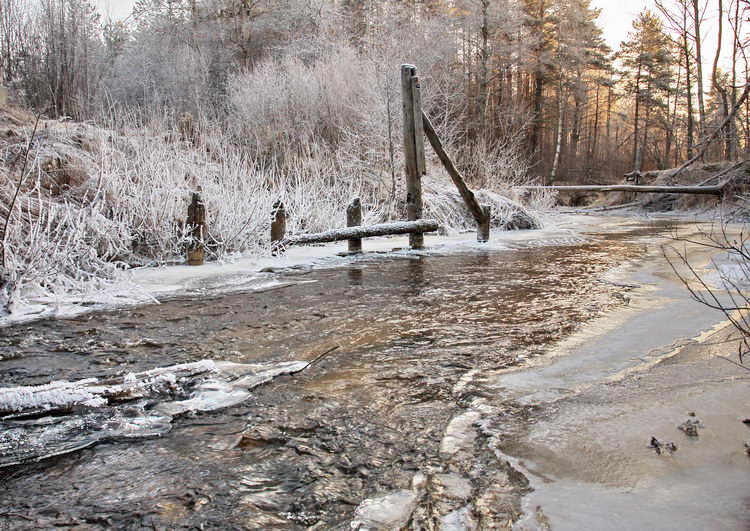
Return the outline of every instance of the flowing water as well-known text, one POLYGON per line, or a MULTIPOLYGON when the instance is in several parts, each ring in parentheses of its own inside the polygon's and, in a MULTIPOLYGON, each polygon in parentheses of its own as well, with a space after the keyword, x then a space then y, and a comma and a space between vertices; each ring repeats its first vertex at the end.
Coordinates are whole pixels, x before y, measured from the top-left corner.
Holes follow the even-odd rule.
POLYGON ((630 286, 606 281, 607 274, 654 249, 654 238, 669 226, 633 222, 613 232, 592 232, 573 239, 519 243, 507 248, 358 258, 334 269, 279 273, 284 286, 264 291, 170 301, 157 305, 13 327, 0 330, 0 380, 3 386, 40 385, 56 380, 107 379, 205 360, 219 362, 209 378, 204 374, 171 380, 165 389, 150 388, 135 400, 113 401, 105 407, 85 403, 50 414, 0 420, 6 466, 0 469, 0 527, 67 526, 273 528, 429 527, 466 528, 468 522, 494 529, 520 517, 520 497, 530 491, 527 479, 489 448, 487 432, 477 428, 482 412, 468 406, 478 399, 495 400, 481 378, 544 357, 550 348, 592 318, 627 305, 630 286), (266 374, 248 385, 248 376, 266 374))

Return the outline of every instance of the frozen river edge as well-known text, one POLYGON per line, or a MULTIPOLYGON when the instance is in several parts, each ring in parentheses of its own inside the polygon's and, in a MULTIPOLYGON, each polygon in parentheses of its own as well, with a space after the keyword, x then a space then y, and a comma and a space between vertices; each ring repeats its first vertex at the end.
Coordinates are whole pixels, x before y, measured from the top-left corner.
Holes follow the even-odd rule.
MULTIPOLYGON (((527 478, 532 492, 521 500, 524 515, 512 525, 516 529, 746 529, 750 523, 750 463, 744 443, 750 439, 750 429, 740 421, 750 416, 749 373, 718 356, 737 357, 736 333, 720 313, 693 302, 660 253, 660 245, 652 245, 647 256, 610 273, 608 281, 636 286, 628 295, 628 304, 590 321, 556 346, 551 354, 520 368, 473 376, 476 381, 458 384, 475 386, 496 399, 479 398, 457 421, 469 419, 489 440, 494 452, 527 478), (677 427, 691 417, 699 419, 698 437, 689 437, 677 427), (648 446, 653 436, 663 445, 673 442, 677 450, 657 452, 648 446)), ((706 268, 711 258, 704 249, 693 247, 688 250, 694 263, 706 268)), ((470 517, 458 528, 472 528, 470 517)), ((443 439, 454 445, 450 432, 443 439)))

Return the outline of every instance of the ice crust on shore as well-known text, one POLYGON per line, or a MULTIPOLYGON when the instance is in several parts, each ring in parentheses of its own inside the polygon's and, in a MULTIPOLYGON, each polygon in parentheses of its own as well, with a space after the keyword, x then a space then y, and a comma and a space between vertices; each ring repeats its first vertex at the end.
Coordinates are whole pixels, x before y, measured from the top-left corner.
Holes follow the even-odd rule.
POLYGON ((105 440, 159 436, 170 431, 174 417, 189 412, 207 412, 234 406, 248 399, 252 389, 282 375, 300 372, 309 362, 299 361, 270 364, 244 364, 203 360, 198 362, 160 368, 101 381, 93 378, 74 382, 58 381, 43 385, 0 388, 0 467, 38 460, 75 451, 105 440))
POLYGON ((47 318, 69 318, 90 312, 152 304, 176 296, 196 296, 210 294, 262 291, 294 283, 280 280, 278 272, 342 267, 363 260, 451 253, 472 250, 501 250, 523 245, 527 241, 534 246, 580 243, 579 232, 592 222, 587 217, 567 215, 541 229, 504 231, 493 230, 490 242, 478 243, 474 232, 444 235, 427 235, 426 248, 414 251, 409 249, 407 236, 368 238, 364 244, 365 254, 360 256, 339 256, 347 251, 347 242, 337 242, 332 244, 291 247, 283 256, 273 257, 249 253, 232 255, 221 261, 207 263, 202 266, 172 265, 138 268, 121 274, 117 280, 105 289, 96 290, 80 297, 64 296, 54 298, 30 298, 16 308, 12 314, 0 312, 0 327, 47 318))

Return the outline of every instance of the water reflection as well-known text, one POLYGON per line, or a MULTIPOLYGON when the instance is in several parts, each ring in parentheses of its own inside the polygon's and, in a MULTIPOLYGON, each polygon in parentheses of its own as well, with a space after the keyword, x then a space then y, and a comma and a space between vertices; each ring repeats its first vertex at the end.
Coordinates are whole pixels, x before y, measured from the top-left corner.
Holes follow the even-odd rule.
POLYGON ((347 271, 347 275, 351 286, 361 286, 363 281, 363 269, 360 267, 350 267, 347 271))
POLYGON ((428 283, 425 272, 426 266, 426 258, 422 256, 410 259, 408 259, 403 282, 407 287, 406 294, 412 296, 418 296, 422 294, 428 283))

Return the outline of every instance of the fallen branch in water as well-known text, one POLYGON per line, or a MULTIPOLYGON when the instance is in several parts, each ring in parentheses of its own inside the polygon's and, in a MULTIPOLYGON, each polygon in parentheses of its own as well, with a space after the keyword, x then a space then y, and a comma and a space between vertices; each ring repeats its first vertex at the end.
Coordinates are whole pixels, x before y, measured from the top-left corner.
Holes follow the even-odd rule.
POLYGON ((302 368, 296 371, 288 373, 293 375, 299 373, 303 371, 326 356, 341 347, 338 345, 329 349, 318 356, 312 360, 306 365, 302 368))
POLYGON ((281 242, 284 247, 315 243, 325 243, 350 239, 359 239, 372 237, 416 233, 434 232, 439 229, 438 221, 427 219, 421 219, 416 221, 404 221, 379 224, 368 226, 360 226, 335 229, 320 233, 300 235, 287 238, 281 242))

